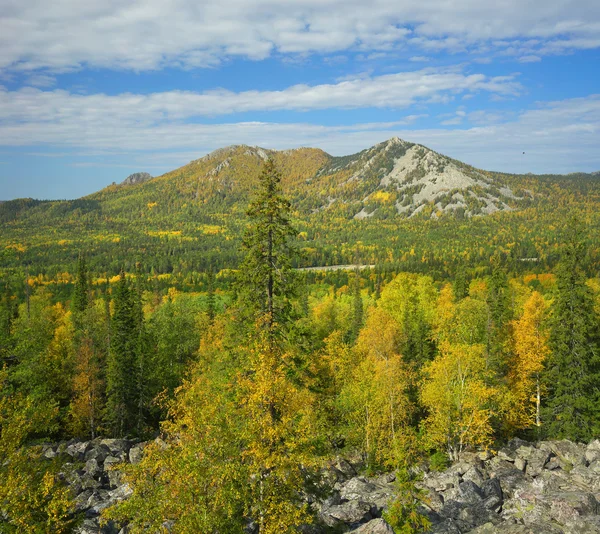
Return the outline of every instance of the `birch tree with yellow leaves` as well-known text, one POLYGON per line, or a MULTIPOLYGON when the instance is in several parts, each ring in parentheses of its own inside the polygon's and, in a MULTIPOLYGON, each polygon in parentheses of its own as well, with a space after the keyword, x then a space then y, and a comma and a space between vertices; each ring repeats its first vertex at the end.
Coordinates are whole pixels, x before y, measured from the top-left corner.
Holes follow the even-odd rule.
POLYGON ((540 414, 542 393, 541 374, 544 368, 544 364, 550 352, 549 343, 549 332, 544 325, 548 311, 548 305, 540 293, 535 290, 525 303, 522 316, 513 322, 513 341, 514 353, 509 363, 508 382, 512 398, 512 405, 507 415, 509 425, 516 429, 523 429, 535 425, 539 429, 542 423, 540 414))
POLYGON ((404 454, 409 432, 408 430, 413 408, 410 402, 408 393, 414 375, 397 350, 400 337, 399 325, 387 312, 379 308, 373 308, 357 341, 358 362, 340 395, 340 401, 346 412, 350 441, 362 450, 369 464, 396 466, 398 461, 404 454))
POLYGON ((421 391, 421 399, 429 414, 423 423, 427 440, 432 447, 445 449, 452 459, 457 459, 467 447, 479 447, 486 448, 491 444, 493 430, 491 421, 497 389, 489 385, 489 371, 486 366, 485 349, 483 345, 452 344, 445 342, 440 346, 440 354, 430 363, 423 368, 424 378, 421 391))

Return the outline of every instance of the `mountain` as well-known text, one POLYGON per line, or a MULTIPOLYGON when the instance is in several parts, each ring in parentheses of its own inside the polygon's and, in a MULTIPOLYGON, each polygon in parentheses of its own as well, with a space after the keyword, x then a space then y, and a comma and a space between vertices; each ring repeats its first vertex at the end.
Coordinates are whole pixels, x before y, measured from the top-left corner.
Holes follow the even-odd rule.
POLYGON ((246 210, 266 158, 273 158, 282 175, 282 185, 293 206, 294 223, 299 233, 298 244, 303 253, 302 266, 353 264, 358 257, 366 264, 401 262, 412 269, 436 266, 442 273, 456 262, 486 263, 491 254, 553 262, 563 226, 573 212, 585 217, 591 230, 600 228, 600 182, 597 175, 578 173, 570 175, 514 175, 478 169, 414 143, 394 138, 352 155, 337 158, 315 147, 280 151, 242 145, 224 147, 154 179, 144 172, 129 176, 121 185, 114 184, 81 199, 51 202, 20 199, 0 204, 0 257, 9 268, 19 268, 26 261, 51 274, 65 271, 65 264, 74 263, 79 250, 85 250, 93 268, 112 273, 137 262, 156 272, 171 273, 237 266, 239 243, 246 224, 246 210))
POLYGON ((134 173, 128 176, 120 185, 133 185, 145 182, 153 178, 149 173, 145 172, 137 172, 139 173, 134 173))

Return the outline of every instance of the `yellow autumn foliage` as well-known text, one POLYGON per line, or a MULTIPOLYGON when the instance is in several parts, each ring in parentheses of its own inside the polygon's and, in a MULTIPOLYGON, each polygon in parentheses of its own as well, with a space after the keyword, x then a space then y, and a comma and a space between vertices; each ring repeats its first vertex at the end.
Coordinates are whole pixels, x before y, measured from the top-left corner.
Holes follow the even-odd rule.
POLYGON ((508 382, 512 397, 510 408, 507 413, 507 423, 514 429, 522 429, 534 425, 541 426, 540 409, 542 390, 540 376, 544 368, 544 363, 550 353, 548 342, 549 334, 544 324, 547 313, 548 305, 540 293, 535 290, 525 303, 522 316, 513 322, 513 341, 514 351, 509 363, 508 382))
POLYGON ((421 389, 421 401, 428 411, 428 415, 423 424, 427 440, 432 447, 446 450, 451 457, 455 459, 467 448, 488 448, 491 444, 493 430, 491 420, 497 390, 489 385, 489 372, 486 366, 484 345, 452 344, 443 341, 440 348, 440 354, 423 368, 424 378, 421 389))

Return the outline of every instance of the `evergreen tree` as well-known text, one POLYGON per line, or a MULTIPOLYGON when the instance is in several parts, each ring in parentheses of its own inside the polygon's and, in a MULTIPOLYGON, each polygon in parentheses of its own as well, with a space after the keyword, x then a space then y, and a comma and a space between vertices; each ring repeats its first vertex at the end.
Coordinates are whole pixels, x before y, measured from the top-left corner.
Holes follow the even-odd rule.
POLYGON ((12 325, 17 316, 17 309, 8 282, 3 282, 0 288, 0 366, 10 362, 12 354, 11 353, 14 345, 11 333, 12 325))
POLYGON ((295 294, 295 278, 291 263, 296 251, 289 241, 298 234, 290 224, 290 204, 281 191, 281 176, 272 159, 265 161, 259 180, 259 190, 247 212, 251 223, 244 236, 242 247, 245 257, 239 268, 238 295, 242 310, 248 319, 266 331, 271 344, 284 332, 291 319, 291 299, 295 294))
POLYGON ((461 300, 467 297, 469 292, 469 285, 467 277, 466 277, 464 265, 459 264, 457 270, 453 285, 453 289, 455 297, 457 301, 461 300))
POLYGON ((72 312, 76 317, 85 311, 89 304, 89 277, 84 256, 80 254, 78 262, 77 275, 75 283, 71 307, 72 305, 72 312))
POLYGON ((361 296, 360 274, 358 269, 356 269, 353 287, 353 296, 352 319, 352 324, 350 332, 350 342, 354 342, 356 340, 363 325, 364 317, 362 295, 361 296))
POLYGON ((508 356, 509 326, 512 316, 507 274, 500 264, 498 259, 493 259, 494 265, 491 277, 489 279, 489 286, 487 298, 488 310, 488 341, 487 345, 488 359, 488 366, 502 374, 506 371, 507 360, 508 356))
POLYGON ((137 369, 136 377, 137 415, 136 427, 138 435, 142 435, 145 429, 145 424, 148 408, 151 400, 149 395, 148 380, 150 373, 150 361, 147 356, 148 352, 147 334, 144 319, 142 296, 143 290, 143 279, 141 270, 138 265, 137 271, 135 287, 131 294, 134 314, 135 334, 136 343, 135 350, 137 369))
POLYGON ((106 379, 107 393, 107 410, 106 417, 113 435, 119 437, 130 434, 137 426, 139 410, 138 402, 138 364, 139 336, 138 317, 134 297, 123 272, 121 272, 120 280, 117 284, 113 298, 114 306, 114 311, 111 321, 111 337, 106 379))
POLYGON ((579 229, 575 227, 570 230, 557 271, 556 291, 551 322, 550 347, 551 351, 544 375, 544 382, 548 396, 542 414, 546 436, 553 438, 565 438, 575 440, 588 440, 596 436, 600 428, 600 321, 594 309, 593 297, 587 284, 582 264, 585 252, 579 229))
POLYGON ((216 313, 215 290, 214 286, 215 284, 215 277, 213 272, 211 268, 207 275, 207 313, 211 324, 213 323, 216 313))

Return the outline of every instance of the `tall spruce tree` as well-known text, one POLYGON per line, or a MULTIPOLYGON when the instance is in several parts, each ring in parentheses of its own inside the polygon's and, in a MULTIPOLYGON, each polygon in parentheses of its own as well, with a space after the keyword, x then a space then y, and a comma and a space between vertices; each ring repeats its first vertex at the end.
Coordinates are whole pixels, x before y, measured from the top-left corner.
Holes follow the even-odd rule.
POLYGON ((214 289, 215 281, 215 277, 211 267, 207 274, 207 313, 210 323, 213 324, 216 313, 215 288, 214 289))
POLYGON ((290 223, 290 204, 283 194, 281 187, 281 176, 272 159, 268 159, 264 164, 259 180, 259 189, 247 212, 251 222, 245 234, 242 246, 245 257, 239 268, 239 276, 237 286, 239 303, 242 311, 248 320, 265 332, 271 344, 284 333, 290 322, 292 313, 291 300, 295 294, 296 286, 294 272, 292 268, 292 259, 296 252, 290 240, 298 234, 290 223))
POLYGON ((139 317, 136 307, 134 293, 126 280, 124 272, 121 272, 120 279, 116 286, 113 297, 114 311, 111 322, 110 348, 107 369, 106 383, 107 391, 107 408, 106 419, 114 436, 121 437, 131 434, 137 430, 139 413, 138 394, 139 388, 138 379, 139 327, 138 323, 139 317))
POLYGON ((541 416, 545 435, 551 438, 565 438, 575 440, 589 440, 600 432, 600 321, 595 311, 592 293, 587 285, 582 263, 586 251, 581 237, 581 229, 574 223, 569 230, 557 271, 556 291, 551 322, 550 347, 551 351, 543 377, 548 396, 541 416))
POLYGON ((502 375, 506 370, 508 354, 507 349, 507 344, 509 337, 509 324, 512 318, 512 311, 511 307, 507 273, 505 269, 501 266, 498 258, 493 258, 492 261, 494 265, 492 273, 489 279, 489 284, 487 300, 488 308, 488 342, 487 346, 488 358, 488 365, 502 375))
POLYGON ((12 294, 8 280, 0 282, 0 367, 11 361, 12 357, 13 339, 11 333, 11 327, 17 315, 17 307, 12 294))
POLYGON ((363 302, 361 292, 360 273, 358 267, 355 271, 353 287, 352 325, 349 334, 349 342, 355 342, 363 325, 364 319, 363 302))
POLYGON ((76 315, 80 315, 85 311, 89 304, 89 278, 85 258, 81 253, 78 261, 77 274, 71 304, 73 313, 76 315))

